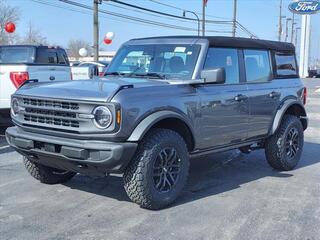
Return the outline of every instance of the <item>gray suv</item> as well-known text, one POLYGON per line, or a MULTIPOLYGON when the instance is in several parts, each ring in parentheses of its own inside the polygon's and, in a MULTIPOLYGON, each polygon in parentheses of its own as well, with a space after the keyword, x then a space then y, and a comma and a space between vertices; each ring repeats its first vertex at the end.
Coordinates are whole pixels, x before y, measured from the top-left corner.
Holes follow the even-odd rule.
POLYGON ((53 184, 65 182, 78 173, 104 176, 111 173, 123 173, 124 187, 131 200, 144 208, 159 209, 168 206, 176 199, 187 181, 190 157, 234 149, 238 149, 247 153, 255 149, 265 149, 266 159, 273 168, 280 170, 291 170, 296 166, 301 156, 304 140, 304 131, 307 127, 308 121, 304 105, 306 101, 306 91, 299 78, 294 45, 287 43, 242 38, 182 36, 178 37, 161 37, 130 40, 121 47, 108 68, 105 78, 98 80, 73 81, 50 83, 31 83, 23 85, 12 97, 11 115, 15 126, 7 129, 6 136, 8 143, 18 152, 24 156, 24 163, 28 172, 42 183, 53 184))

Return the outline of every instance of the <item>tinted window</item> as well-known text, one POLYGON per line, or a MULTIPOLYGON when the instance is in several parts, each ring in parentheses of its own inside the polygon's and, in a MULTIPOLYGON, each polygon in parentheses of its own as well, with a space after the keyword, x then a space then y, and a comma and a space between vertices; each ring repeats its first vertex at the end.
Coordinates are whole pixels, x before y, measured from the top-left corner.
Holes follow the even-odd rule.
POLYGON ((271 73, 271 69, 268 51, 260 50, 244 50, 245 65, 247 82, 262 82, 267 81, 270 79, 271 73))
POLYGON ((55 50, 43 48, 39 48, 37 51, 37 63, 46 64, 56 64, 58 63, 58 59, 57 54, 55 50))
POLYGON ((64 51, 60 50, 59 52, 58 50, 58 61, 60 65, 66 65, 68 63, 68 59, 64 51))
POLYGON ((278 76, 282 76, 297 75, 297 67, 295 57, 293 54, 277 53, 275 54, 276 66, 276 72, 278 76))
POLYGON ((210 48, 208 51, 207 57, 205 63, 204 69, 208 70, 211 69, 221 68, 225 68, 226 74, 226 83, 239 83, 239 68, 238 57, 238 53, 237 49, 221 48, 210 48))
POLYGON ((0 63, 32 63, 34 62, 35 52, 35 48, 33 47, 22 47, 16 46, 18 47, 0 47, 0 63))

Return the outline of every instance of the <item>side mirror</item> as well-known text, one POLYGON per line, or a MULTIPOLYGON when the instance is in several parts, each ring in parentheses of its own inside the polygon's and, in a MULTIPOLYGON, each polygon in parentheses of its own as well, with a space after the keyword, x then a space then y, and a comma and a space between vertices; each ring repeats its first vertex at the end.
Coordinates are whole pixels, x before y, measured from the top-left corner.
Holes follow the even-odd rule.
POLYGON ((216 68, 218 69, 202 70, 201 73, 201 79, 205 80, 204 81, 204 83, 225 83, 226 77, 226 75, 225 68, 216 68))

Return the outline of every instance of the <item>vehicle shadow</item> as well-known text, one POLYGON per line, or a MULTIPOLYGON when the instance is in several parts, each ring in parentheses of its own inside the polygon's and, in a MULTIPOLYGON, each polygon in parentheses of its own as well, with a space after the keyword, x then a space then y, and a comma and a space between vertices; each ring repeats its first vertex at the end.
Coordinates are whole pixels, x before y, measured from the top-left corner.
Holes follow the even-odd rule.
MULTIPOLYGON (((176 202, 172 207, 194 201, 202 198, 227 192, 241 187, 241 185, 266 177, 285 178, 290 178, 295 172, 280 172, 272 169, 267 163, 263 149, 249 154, 243 154, 238 151, 231 151, 223 153, 209 155, 205 157, 191 159, 191 164, 188 183, 184 190, 176 202)), ((88 192, 99 195, 116 199, 120 201, 130 201, 124 189, 121 175, 113 175, 106 177, 93 177, 78 175, 69 182, 63 185, 75 189, 88 192)), ((315 143, 305 142, 304 151, 300 162, 296 169, 303 168, 320 162, 320 144, 315 143)))

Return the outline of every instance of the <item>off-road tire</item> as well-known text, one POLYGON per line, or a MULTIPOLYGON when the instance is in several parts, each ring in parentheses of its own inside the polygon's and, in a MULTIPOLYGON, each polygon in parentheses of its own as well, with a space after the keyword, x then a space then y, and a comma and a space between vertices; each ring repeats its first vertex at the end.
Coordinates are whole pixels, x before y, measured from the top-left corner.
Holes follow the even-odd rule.
POLYGON ((282 120, 281 124, 275 133, 275 134, 268 138, 265 145, 265 154, 269 165, 275 169, 280 170, 288 171, 294 169, 300 160, 303 148, 304 139, 304 135, 303 128, 301 121, 295 116, 291 115, 285 115, 282 120), (294 157, 290 158, 286 149, 286 140, 288 136, 290 130, 296 129, 297 131, 299 141, 298 142, 298 149, 294 157))
POLYGON ((182 190, 186 183, 189 171, 189 153, 184 139, 176 132, 171 130, 158 128, 160 129, 154 129, 149 132, 139 144, 136 154, 125 171, 124 176, 124 186, 129 198, 143 208, 156 210, 167 206, 174 202, 182 190), (159 160, 159 155, 163 150, 168 148, 175 149, 177 154, 180 168, 178 176, 171 190, 164 192, 159 191, 155 185, 154 180, 155 177, 154 172, 155 162, 159 160))
POLYGON ((32 177, 33 177, 38 180, 42 183, 49 184, 54 184, 63 183, 68 181, 77 173, 61 170, 60 170, 42 165, 29 160, 28 158, 24 157, 23 160, 26 169, 32 177))

